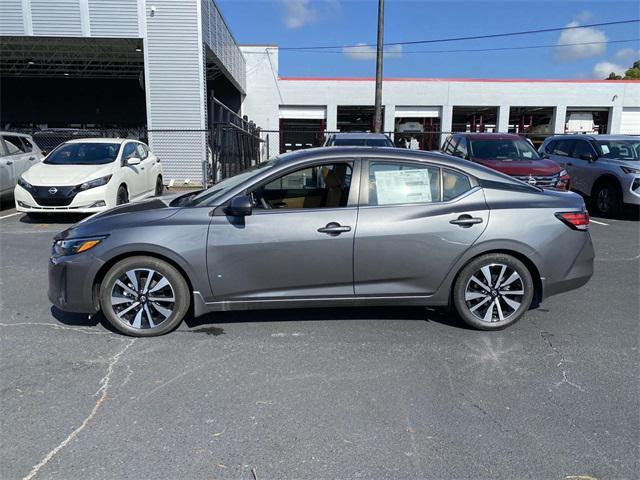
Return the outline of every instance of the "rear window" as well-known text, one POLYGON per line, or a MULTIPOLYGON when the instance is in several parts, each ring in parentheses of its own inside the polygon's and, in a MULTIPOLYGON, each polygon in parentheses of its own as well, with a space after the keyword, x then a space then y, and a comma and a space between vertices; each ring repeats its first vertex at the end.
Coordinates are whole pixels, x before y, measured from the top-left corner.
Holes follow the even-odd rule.
POLYGON ((380 147, 393 146, 390 140, 386 139, 378 138, 373 138, 369 139, 361 138, 346 139, 346 138, 341 139, 339 138, 335 138, 332 143, 335 146, 365 146, 380 147))

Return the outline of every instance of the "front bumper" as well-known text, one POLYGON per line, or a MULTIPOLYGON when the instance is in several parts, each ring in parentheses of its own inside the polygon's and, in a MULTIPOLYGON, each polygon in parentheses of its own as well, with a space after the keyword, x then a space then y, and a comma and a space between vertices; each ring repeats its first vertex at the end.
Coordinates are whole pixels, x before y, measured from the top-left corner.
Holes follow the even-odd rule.
POLYGON ((31 193, 19 185, 16 185, 14 192, 16 210, 20 212, 31 213, 95 213, 106 210, 109 206, 107 200, 107 186, 98 187, 77 193, 69 204, 64 206, 50 206, 40 205, 31 194, 31 193), (100 206, 96 206, 97 202, 102 202, 100 206))
POLYGON ((622 187, 623 193, 623 203, 631 205, 640 205, 640 176, 633 176, 629 175, 629 178, 626 179, 627 181, 623 183, 622 187))
POLYGON ((78 313, 96 313, 99 309, 98 299, 94 296, 93 280, 104 263, 102 260, 90 255, 77 254, 72 256, 50 258, 48 268, 48 276, 49 282, 48 297, 52 304, 63 311, 78 313))
POLYGON ((549 279, 549 278, 542 279, 543 298, 546 298, 553 295, 576 289, 584 285, 589 281, 593 274, 595 253, 590 234, 585 232, 586 239, 575 260, 566 273, 560 278, 549 279))

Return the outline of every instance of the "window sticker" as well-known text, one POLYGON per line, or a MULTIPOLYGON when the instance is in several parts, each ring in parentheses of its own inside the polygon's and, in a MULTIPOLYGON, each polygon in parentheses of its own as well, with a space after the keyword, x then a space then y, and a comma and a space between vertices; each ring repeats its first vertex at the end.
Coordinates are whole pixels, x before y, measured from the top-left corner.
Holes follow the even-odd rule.
POLYGON ((601 148, 603 152, 605 155, 611 152, 608 146, 603 144, 601 144, 601 148))
POLYGON ((376 184, 376 189, 378 205, 383 205, 409 203, 423 203, 432 201, 431 192, 431 177, 430 172, 426 169, 415 169, 413 170, 394 170, 378 171, 374 172, 376 184))

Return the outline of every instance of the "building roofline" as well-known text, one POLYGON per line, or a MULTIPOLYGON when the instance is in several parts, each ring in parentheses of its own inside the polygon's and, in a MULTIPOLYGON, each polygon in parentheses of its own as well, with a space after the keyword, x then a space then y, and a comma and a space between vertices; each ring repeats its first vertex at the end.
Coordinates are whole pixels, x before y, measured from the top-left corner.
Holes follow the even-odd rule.
MULTIPOLYGON (((434 78, 412 77, 399 77, 395 78, 384 78, 384 81, 399 82, 464 82, 487 83, 605 83, 610 84, 623 83, 640 83, 640 80, 608 80, 586 79, 523 79, 519 78, 513 79, 505 79, 501 78, 491 79, 467 78, 434 78)), ((366 82, 374 82, 376 78, 370 77, 279 77, 279 80, 288 81, 343 81, 366 82)))

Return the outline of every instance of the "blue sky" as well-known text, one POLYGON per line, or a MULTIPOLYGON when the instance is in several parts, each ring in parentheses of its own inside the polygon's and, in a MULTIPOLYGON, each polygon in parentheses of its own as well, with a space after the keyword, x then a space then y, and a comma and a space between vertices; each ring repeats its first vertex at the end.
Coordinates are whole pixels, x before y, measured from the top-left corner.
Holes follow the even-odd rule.
MULTIPOLYGON (((473 49, 566 43, 598 42, 640 38, 640 24, 627 24, 507 38, 397 47, 385 55, 384 77, 547 78, 601 78, 611 71, 622 71, 640 57, 640 43, 603 44, 511 51, 425 54, 408 52, 415 50, 473 49)), ((385 0, 385 43, 548 28, 640 18, 640 4, 636 1, 529 0, 479 1, 385 0)), ((362 43, 376 43, 377 0, 216 0, 238 43, 245 44, 276 44, 282 46, 355 45, 362 43)), ((364 48, 326 53, 280 51, 280 76, 366 77, 375 75, 375 63, 372 52, 364 48)))

